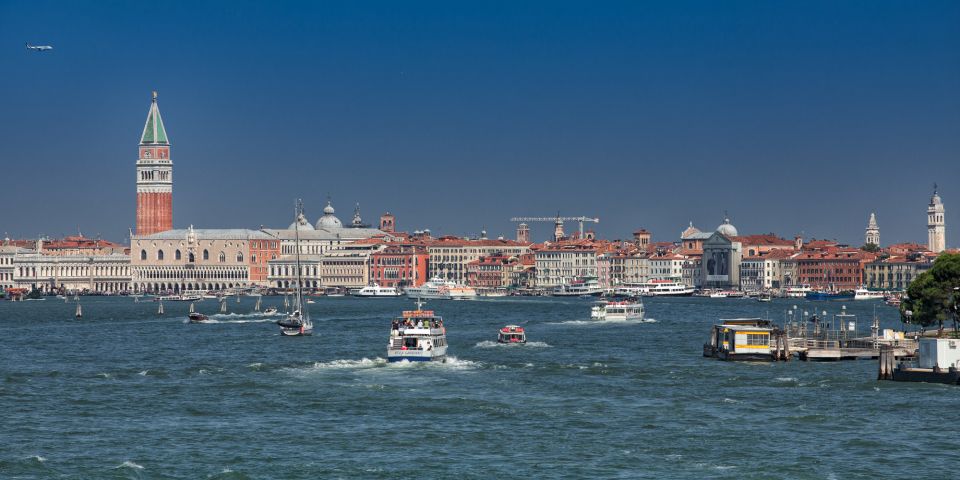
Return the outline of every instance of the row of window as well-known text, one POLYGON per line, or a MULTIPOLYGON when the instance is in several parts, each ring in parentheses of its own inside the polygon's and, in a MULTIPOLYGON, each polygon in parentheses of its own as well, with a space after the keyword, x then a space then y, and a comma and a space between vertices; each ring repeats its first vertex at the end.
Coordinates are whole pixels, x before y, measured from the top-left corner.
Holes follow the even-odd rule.
MULTIPOLYGON (((156 256, 156 260, 161 261, 165 260, 165 254, 162 249, 157 251, 156 256)), ((182 260, 182 252, 178 249, 174 253, 175 260, 178 261, 182 260)), ((141 250, 140 257, 141 261, 146 261, 148 256, 146 250, 141 250)), ((236 261, 241 264, 244 260, 244 257, 242 253, 238 252, 236 255, 236 261)), ((219 262, 224 263, 226 262, 226 254, 223 252, 219 252, 219 262)), ((205 249, 202 253, 202 259, 205 261, 209 260, 209 251, 205 249)), ((195 257, 193 253, 189 251, 188 256, 188 262, 195 262, 195 257)), ((256 255, 252 255, 251 260, 256 263, 256 255)))

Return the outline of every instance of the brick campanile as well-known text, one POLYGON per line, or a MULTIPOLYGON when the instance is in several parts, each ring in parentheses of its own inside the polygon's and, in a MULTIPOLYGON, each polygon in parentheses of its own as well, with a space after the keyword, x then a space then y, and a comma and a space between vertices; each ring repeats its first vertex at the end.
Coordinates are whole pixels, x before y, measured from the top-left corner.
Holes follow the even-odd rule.
POLYGON ((170 158, 170 146, 157 104, 157 92, 153 92, 152 101, 139 146, 139 155, 137 163, 137 198, 136 235, 148 235, 172 229, 172 162, 170 158))

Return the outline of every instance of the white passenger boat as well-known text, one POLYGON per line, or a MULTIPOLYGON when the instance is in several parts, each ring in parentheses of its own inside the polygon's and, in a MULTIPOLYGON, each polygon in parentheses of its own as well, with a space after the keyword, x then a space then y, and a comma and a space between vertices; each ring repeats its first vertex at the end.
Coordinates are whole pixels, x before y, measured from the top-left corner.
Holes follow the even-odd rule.
POLYGON ((416 310, 403 311, 402 316, 396 318, 392 321, 390 337, 387 352, 388 362, 442 361, 446 360, 447 344, 443 320, 431 310, 422 310, 423 303, 418 300, 416 310))
POLYGON ((583 279, 575 280, 568 284, 560 285, 556 287, 552 290, 551 295, 556 296, 599 296, 603 294, 603 290, 600 286, 596 278, 589 277, 583 279))
POLYGON ((687 296, 692 295, 695 289, 691 286, 678 282, 666 280, 654 280, 644 284, 647 289, 647 293, 653 296, 687 296))
POLYGON ((419 287, 408 287, 405 294, 410 298, 435 299, 464 299, 477 298, 477 291, 471 287, 437 277, 434 277, 419 287))
POLYGON ((881 300, 885 298, 886 294, 880 291, 874 291, 868 290, 864 288, 860 288, 855 290, 855 295, 854 300, 881 300))
POLYGON ((591 308, 591 318, 595 320, 618 321, 638 321, 644 319, 645 310, 642 302, 636 301, 623 301, 619 302, 604 302, 591 308))
POLYGON ((400 296, 403 294, 394 287, 382 287, 375 283, 372 285, 364 287, 354 292, 353 295, 360 297, 395 297, 400 296))
POLYGON ((807 294, 812 291, 810 285, 805 284, 803 285, 786 287, 785 292, 785 296, 792 298, 805 298, 807 294))
POLYGON ((193 302, 202 300, 203 298, 201 295, 184 293, 185 294, 172 295, 168 295, 156 298, 160 300, 171 301, 186 301, 193 302))

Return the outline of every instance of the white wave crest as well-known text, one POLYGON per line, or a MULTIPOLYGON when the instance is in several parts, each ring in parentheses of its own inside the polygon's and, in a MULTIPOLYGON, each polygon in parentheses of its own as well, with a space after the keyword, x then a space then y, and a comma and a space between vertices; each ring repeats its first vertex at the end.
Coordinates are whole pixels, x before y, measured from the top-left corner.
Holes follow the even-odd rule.
POLYGON ((387 360, 378 357, 373 359, 363 358, 359 360, 343 359, 334 360, 326 362, 315 362, 311 368, 320 370, 327 369, 340 369, 363 368, 381 367, 387 365, 387 360))
POLYGON ((143 376, 147 376, 149 372, 148 370, 144 370, 139 372, 138 371, 138 375, 143 376))
POLYGON ((786 383, 787 382, 795 382, 799 380, 795 377, 776 377, 774 381, 786 383))
POLYGON ((113 468, 117 469, 126 468, 131 468, 137 470, 143 470, 144 468, 143 466, 128 460, 129 461, 125 461, 121 464, 113 468))

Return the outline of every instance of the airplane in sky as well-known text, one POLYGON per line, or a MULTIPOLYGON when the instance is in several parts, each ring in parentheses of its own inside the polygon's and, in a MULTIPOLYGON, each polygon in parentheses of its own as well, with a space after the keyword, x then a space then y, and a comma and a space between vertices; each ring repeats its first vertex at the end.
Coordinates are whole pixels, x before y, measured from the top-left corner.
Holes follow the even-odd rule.
POLYGON ((48 51, 53 50, 53 47, 48 45, 36 45, 38 46, 30 45, 28 41, 25 45, 27 50, 42 51, 48 51))

